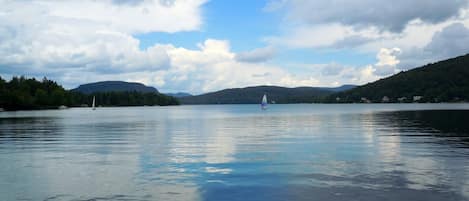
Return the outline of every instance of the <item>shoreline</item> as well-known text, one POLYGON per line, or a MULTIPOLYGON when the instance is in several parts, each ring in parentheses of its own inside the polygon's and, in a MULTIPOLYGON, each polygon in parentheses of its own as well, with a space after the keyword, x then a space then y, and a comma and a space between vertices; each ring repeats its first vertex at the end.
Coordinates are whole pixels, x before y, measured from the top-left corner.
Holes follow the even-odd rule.
MULTIPOLYGON (((431 105, 454 104, 469 104, 469 102, 442 102, 440 103, 285 103, 269 104, 271 107, 277 105, 431 105)), ((137 107, 164 107, 187 106, 220 106, 227 105, 225 106, 234 105, 261 105, 257 103, 233 104, 228 103, 226 104, 191 104, 169 105, 152 105, 154 106, 146 105, 141 105, 119 106, 100 106, 96 107, 97 109, 102 108, 114 108, 137 107)), ((7 110, 3 108, 0 108, 0 112, 9 112, 32 111, 36 111, 57 110, 62 110, 75 109, 79 108, 88 109, 92 110, 92 107, 81 107, 79 106, 73 107, 60 108, 61 106, 56 107, 43 107, 36 109, 23 109, 7 110)))

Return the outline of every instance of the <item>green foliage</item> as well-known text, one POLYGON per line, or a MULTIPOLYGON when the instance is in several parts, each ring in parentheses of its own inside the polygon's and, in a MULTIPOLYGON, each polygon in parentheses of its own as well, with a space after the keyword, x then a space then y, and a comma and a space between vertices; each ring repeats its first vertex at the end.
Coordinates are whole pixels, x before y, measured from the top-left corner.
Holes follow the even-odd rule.
POLYGON ((131 92, 123 91, 125 92, 98 92, 90 94, 84 94, 77 92, 72 92, 71 96, 73 101, 72 104, 78 106, 85 104, 91 106, 93 97, 95 98, 96 105, 101 106, 145 106, 143 105, 152 106, 158 105, 163 106, 174 105, 178 105, 179 103, 175 98, 161 94, 157 93, 145 93, 133 91, 131 92))
POLYGON ((66 92, 62 87, 55 82, 44 78, 41 82, 36 80, 35 78, 26 78, 23 76, 19 77, 14 77, 8 82, 0 78, 0 107, 9 110, 25 109, 29 109, 50 108, 61 105, 65 105, 66 103, 63 98, 65 96, 66 92))
POLYGON ((383 97, 386 96, 390 99, 389 102, 414 102, 414 100, 414 96, 422 96, 422 99, 415 102, 450 102, 469 101, 469 55, 459 57, 428 65, 405 72, 401 72, 390 77, 343 92, 330 95, 323 101, 332 103, 337 102, 347 103, 352 102, 362 102, 361 97, 366 98, 372 102, 382 102, 383 97))
POLYGON ((259 86, 257 87, 250 87, 244 88, 228 89, 196 96, 182 97, 178 99, 184 104, 260 104, 263 95, 267 94, 269 102, 274 101, 279 104, 292 103, 307 103, 318 102, 321 96, 322 97, 333 93, 329 90, 319 88, 309 87, 288 88, 272 86, 259 86))
POLYGON ((179 104, 175 98, 156 93, 128 92, 106 92, 90 94, 86 95, 78 92, 72 92, 66 90, 55 82, 46 78, 41 81, 39 81, 34 78, 26 78, 23 76, 19 77, 14 77, 8 82, 4 80, 0 77, 0 107, 8 110, 31 109, 39 109, 56 108, 61 105, 72 106, 91 105, 92 97, 96 95, 96 104, 104 106, 122 106, 165 105, 175 105, 179 104))

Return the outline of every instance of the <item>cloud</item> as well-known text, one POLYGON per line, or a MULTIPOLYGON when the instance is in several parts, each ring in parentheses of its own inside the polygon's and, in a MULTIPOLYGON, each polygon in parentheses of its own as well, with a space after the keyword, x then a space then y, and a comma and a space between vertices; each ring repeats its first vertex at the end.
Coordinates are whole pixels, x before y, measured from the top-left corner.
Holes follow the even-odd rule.
MULTIPOLYGON (((87 0, 78 2, 66 0, 62 1, 43 0, 21 1, 0 1, 0 64, 0 74, 17 75, 21 74, 41 77, 45 75, 59 79, 72 80, 71 76, 89 76, 96 79, 99 75, 106 77, 131 74, 137 72, 161 72, 171 67, 170 59, 165 45, 159 44, 143 50, 139 48, 140 42, 131 34, 145 32, 176 32, 192 30, 198 30, 201 23, 200 7, 205 1, 201 0, 165 1, 123 1, 109 0, 97 1, 87 0)), ((79 82, 64 83, 69 86, 79 82)))
MULTIPOLYGON (((459 0, 447 2, 435 0, 399 1, 369 0, 347 1, 343 0, 321 1, 291 0, 273 0, 266 4, 265 10, 271 12, 280 12, 284 14, 284 20, 281 26, 282 32, 276 35, 265 37, 265 41, 270 45, 294 49, 313 49, 317 51, 351 51, 371 55, 381 52, 383 57, 382 47, 395 47, 399 49, 399 53, 395 52, 388 54, 386 58, 393 58, 400 63, 394 64, 383 64, 383 58, 377 58, 378 62, 370 65, 373 73, 378 77, 392 74, 400 70, 405 70, 433 62, 465 54, 469 52, 468 44, 469 6, 469 0, 459 0)), ((326 69, 322 74, 326 76, 329 72, 326 69)))
POLYGON ((270 47, 259 48, 244 52, 239 52, 241 53, 236 54, 236 60, 242 62, 252 62, 254 63, 259 62, 263 62, 268 60, 272 58, 276 53, 276 49, 272 48, 274 47, 268 46, 270 47))
POLYGON ((398 71, 396 67, 400 62, 397 57, 401 52, 402 51, 398 48, 386 49, 388 48, 381 48, 377 55, 378 62, 374 65, 374 69, 373 73, 376 75, 381 76, 388 76, 393 74, 397 72, 398 71))
POLYGON ((330 82, 335 80, 337 83, 350 84, 362 84, 376 80, 393 74, 398 72, 399 70, 397 66, 400 62, 398 58, 402 51, 398 48, 381 48, 376 55, 377 62, 373 65, 357 66, 349 66, 337 63, 321 64, 312 65, 316 68, 320 69, 320 73, 315 73, 321 75, 320 79, 323 83, 326 79, 330 82))
POLYGON ((339 49, 354 48, 363 45, 372 41, 376 39, 359 35, 351 35, 336 41, 333 45, 332 43, 332 47, 339 49))
MULTIPOLYGON (((138 33, 198 31, 203 23, 201 7, 207 0, 108 0, 60 1, 46 0, 0 1, 0 72, 2 76, 21 75, 36 76, 40 78, 45 75, 71 88, 83 83, 105 80, 137 81, 157 87, 164 91, 187 91, 193 93, 201 93, 227 88, 257 85, 306 86, 336 86, 342 84, 363 84, 393 73, 412 62, 451 56, 466 52, 468 40, 467 17, 453 18, 463 6, 456 10, 459 0, 450 2, 442 6, 443 10, 454 10, 453 14, 442 12, 440 17, 430 18, 419 7, 414 16, 423 16, 416 19, 408 16, 402 20, 395 19, 388 21, 380 18, 360 23, 356 20, 362 15, 369 16, 376 14, 375 9, 391 9, 380 14, 393 14, 388 17, 393 18, 399 13, 396 8, 411 4, 398 1, 399 5, 386 7, 370 1, 365 8, 372 9, 371 13, 355 14, 346 9, 340 18, 331 14, 339 12, 335 7, 319 11, 330 18, 310 16, 314 12, 291 14, 296 9, 295 4, 304 3, 305 9, 310 9, 316 6, 328 7, 331 2, 338 2, 347 5, 352 3, 339 1, 319 2, 315 5, 305 1, 295 0, 280 0, 264 9, 270 12, 280 12, 286 9, 287 15, 283 25, 288 24, 279 34, 265 38, 268 46, 238 53, 231 51, 230 40, 207 39, 198 44, 194 50, 169 44, 155 44, 143 50, 139 48, 141 42, 133 36, 138 33), (303 64, 307 70, 296 72, 296 67, 291 70, 287 64, 275 65, 267 61, 276 55, 276 50, 284 47, 291 48, 343 49, 347 48, 375 55, 378 51, 376 63, 362 66, 344 65, 332 61, 328 64, 303 64), (405 26, 402 30, 398 24, 405 26), (397 47, 391 49, 381 47, 397 47)), ((425 8, 432 8, 441 3, 429 1, 425 8)), ((357 1, 351 10, 367 1, 357 1)), ((378 1, 388 6, 388 2, 378 1)))
POLYGON ((0 41, 0 63, 3 66, 16 66, 16 70, 26 72, 33 70, 30 68, 37 68, 37 72, 58 71, 64 71, 72 69, 78 69, 86 71, 99 71, 103 73, 116 73, 146 69, 161 69, 168 68, 169 64, 169 59, 164 49, 160 46, 155 46, 142 51, 139 48, 139 41, 128 35, 116 32, 108 31, 94 31, 85 29, 67 32, 56 32, 52 30, 47 30, 30 33, 26 30, 22 31, 10 40, 0 41))
POLYGON ((322 66, 321 74, 327 76, 331 76, 338 75, 343 71, 344 67, 343 65, 336 63, 333 63, 322 66))
MULTIPOLYGON (((376 68, 370 65, 366 66, 345 66, 337 63, 325 64, 303 64, 297 65, 305 71, 293 73, 288 71, 288 66, 281 66, 263 63, 242 62, 237 60, 237 55, 231 51, 229 41, 223 40, 209 39, 199 45, 199 48, 194 50, 169 46, 167 50, 169 56, 171 60, 171 68, 165 71, 165 83, 164 88, 171 91, 179 91, 184 90, 195 94, 229 88, 242 87, 260 85, 276 85, 289 87, 308 86, 338 86, 344 84, 362 84, 373 81, 382 77, 382 76, 375 74, 376 68)), ((391 60, 383 55, 383 62, 392 63, 391 60)), ((397 54, 395 49, 389 49, 389 55, 397 54)))
POLYGON ((112 0, 112 3, 119 5, 137 5, 145 1, 143 0, 112 0))
POLYGON ((389 37, 390 33, 384 33, 373 27, 363 28, 358 30, 353 28, 352 26, 344 25, 337 23, 331 23, 327 24, 316 24, 318 25, 301 24, 292 26, 286 26, 284 33, 276 36, 269 36, 264 38, 265 41, 273 46, 282 46, 295 49, 302 48, 312 48, 333 49, 354 48, 377 40, 383 37, 389 37))
MULTIPOLYGON (((318 78, 323 86, 340 86, 346 84, 351 84, 360 85, 368 83, 374 81, 383 77, 375 73, 377 69, 373 65, 357 66, 349 66, 337 64, 333 64, 334 68, 330 74, 324 74, 326 73, 321 74, 322 76, 318 78)), ((321 69, 324 71, 326 67, 330 68, 330 64, 321 69)))
POLYGON ((270 85, 295 86, 302 84, 309 86, 316 84, 316 82, 312 82, 308 76, 296 76, 290 73, 279 66, 265 64, 261 63, 238 61, 237 55, 231 51, 229 42, 225 40, 208 39, 203 43, 199 44, 199 49, 193 50, 183 48, 169 47, 167 51, 171 59, 171 63, 172 67, 168 70, 166 76, 169 90, 174 91, 186 90, 195 94, 204 92, 208 92, 228 88, 241 87, 257 85, 270 85), (179 78, 190 78, 188 79, 177 79, 179 78))
MULTIPOLYGON (((397 32, 401 32, 406 26, 410 22, 418 19, 426 23, 439 23, 458 16, 461 10, 468 7, 468 0, 440 1, 442 0, 412 0, 414 1, 402 0, 389 1, 387 0, 358 0, 354 1, 342 0, 316 1, 302 0, 291 0, 286 3, 280 4, 287 8, 287 15, 289 20, 316 25, 316 24, 339 23, 343 25, 348 25, 357 28, 373 26, 385 31, 397 32)), ((269 3, 272 5, 279 5, 274 3, 269 3)))
POLYGON ((289 29, 287 33, 281 36, 273 36, 267 37, 263 40, 274 46, 286 46, 290 48, 307 48, 324 47, 329 46, 335 43, 336 41, 346 37, 350 29, 346 27, 342 26, 338 24, 323 24, 325 25, 309 26, 299 26, 289 29))
POLYGON ((400 56, 401 62, 399 65, 399 69, 409 69, 421 66, 430 63, 458 56, 464 55, 469 53, 469 46, 465 45, 469 43, 469 29, 466 27, 468 26, 458 22, 448 25, 435 32, 430 39, 428 43, 421 47, 409 48, 403 51, 402 55, 400 56))
POLYGON ((266 77, 271 76, 271 73, 267 72, 260 74, 252 74, 252 77, 266 77))
POLYGON ((340 86, 346 84, 351 84, 360 85, 368 83, 384 77, 384 76, 376 74, 376 65, 359 65, 361 66, 350 65, 333 62, 332 63, 320 64, 294 64, 292 65, 303 70, 295 74, 290 74, 290 76, 285 78, 284 80, 287 84, 288 78, 302 77, 300 81, 314 83, 312 86, 320 86, 335 87, 340 86))
POLYGON ((430 52, 434 55, 438 55, 440 57, 452 57, 461 55, 469 53, 469 30, 464 24, 460 23, 455 23, 446 27, 442 30, 433 35, 432 41, 424 48, 424 51, 430 52))
POLYGON ((156 44, 143 50, 139 48, 140 42, 133 34, 147 31, 166 32, 197 30, 201 21, 200 6, 204 1, 191 0, 179 1, 146 1, 135 2, 123 1, 85 1, 81 2, 69 1, 3 1, 0 10, 0 68, 1 76, 22 75, 41 77, 46 76, 56 80, 69 89, 84 83, 106 80, 119 80, 140 82, 157 87, 163 91, 187 91, 193 93, 199 93, 234 87, 257 85, 273 85, 294 86, 298 84, 311 85, 318 83, 309 76, 294 75, 278 66, 252 62, 265 60, 274 54, 273 47, 262 48, 238 54, 231 51, 229 40, 207 39, 197 45, 198 49, 189 49, 168 44, 156 44), (87 11, 87 16, 79 12, 87 11))
POLYGON ((263 11, 268 12, 273 12, 278 10, 284 7, 288 1, 289 0, 270 0, 272 1, 268 1, 266 5, 264 6, 263 11))
POLYGON ((52 19, 73 20, 87 22, 103 28, 110 29, 121 32, 130 33, 165 32, 174 33, 174 32, 198 30, 202 23, 200 8, 207 0, 181 0, 169 1, 147 0, 143 1, 111 0, 94 1, 92 0, 74 1, 70 0, 59 1, 49 0, 37 0, 32 2, 26 1, 19 1, 11 4, 17 9, 28 4, 35 7, 43 7, 43 12, 39 15, 47 16, 52 19), (86 10, 86 14, 82 13, 86 10))
POLYGON ((263 39, 272 46, 281 46, 296 49, 306 48, 339 50, 344 49, 350 49, 364 53, 373 54, 382 47, 399 47, 405 54, 414 49, 421 49, 431 42, 435 33, 454 23, 460 23, 469 26, 469 0, 459 0, 448 2, 436 0, 399 1, 369 0, 347 1, 343 0, 321 1, 291 0, 273 0, 268 2, 264 8, 271 12, 279 12, 285 16, 281 26, 281 32, 272 36, 268 36, 263 39))
POLYGON ((380 66, 384 66, 388 65, 389 66, 393 66, 397 65, 400 61, 397 59, 396 55, 400 54, 401 52, 402 51, 398 48, 386 49, 388 48, 381 48, 381 49, 377 55, 378 63, 375 65, 380 66))

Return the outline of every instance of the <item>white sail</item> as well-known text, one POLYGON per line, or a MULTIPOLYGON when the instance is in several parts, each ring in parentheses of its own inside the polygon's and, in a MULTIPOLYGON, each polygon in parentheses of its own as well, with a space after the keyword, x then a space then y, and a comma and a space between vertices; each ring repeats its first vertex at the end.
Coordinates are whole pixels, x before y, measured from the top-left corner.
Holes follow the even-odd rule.
POLYGON ((267 97, 265 93, 262 99, 261 106, 263 110, 264 108, 264 111, 267 107, 267 97))
POLYGON ((95 110, 95 96, 93 96, 92 106, 92 110, 95 110))

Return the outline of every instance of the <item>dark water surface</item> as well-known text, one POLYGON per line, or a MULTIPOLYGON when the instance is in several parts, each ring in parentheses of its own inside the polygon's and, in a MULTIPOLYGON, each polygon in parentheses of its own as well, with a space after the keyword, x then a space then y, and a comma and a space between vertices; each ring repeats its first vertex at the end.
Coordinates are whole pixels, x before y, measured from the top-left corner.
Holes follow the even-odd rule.
POLYGON ((268 111, 261 111, 259 105, 234 105, 155 107, 100 108, 95 111, 85 108, 49 111, 0 112, 0 201, 17 200, 196 200, 322 200, 356 201, 387 200, 469 200, 469 104, 365 104, 345 105, 271 105, 268 111))

